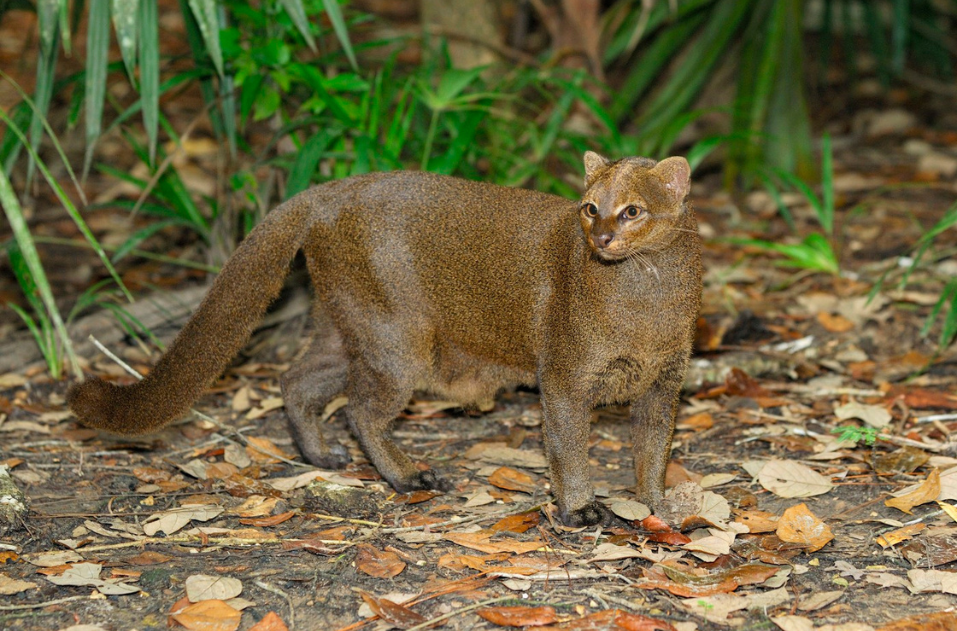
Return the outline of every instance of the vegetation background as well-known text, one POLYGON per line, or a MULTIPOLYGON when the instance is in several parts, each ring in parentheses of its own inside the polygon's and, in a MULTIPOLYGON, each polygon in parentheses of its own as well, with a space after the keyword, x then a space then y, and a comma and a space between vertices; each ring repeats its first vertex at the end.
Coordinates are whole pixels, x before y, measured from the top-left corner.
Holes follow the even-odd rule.
MULTIPOLYGON (((576 196, 586 148, 614 156, 685 154, 699 173, 719 175, 738 201, 755 187, 768 190, 794 234, 783 239, 749 238, 738 242, 782 256, 794 268, 841 275, 830 138, 835 93, 862 85, 884 96, 903 87, 953 95, 956 4, 942 0, 482 0, 260 0, 161 0, 14 0, 0 3, 0 18, 8 25, 3 80, 0 200, 9 223, 3 272, 14 274, 21 292, 4 294, 19 322, 30 329, 53 376, 80 371, 67 325, 83 311, 108 308, 130 334, 149 339, 151 330, 125 309, 133 297, 118 268, 133 257, 163 260, 163 244, 196 243, 190 254, 173 257, 186 269, 215 270, 242 236, 276 203, 317 182, 375 170, 416 168, 576 196), (52 287, 38 252, 52 244, 90 248, 100 264, 77 288, 52 287), (90 213, 107 206, 128 210, 125 234, 105 239, 89 226, 90 213), (45 235, 35 210, 52 202, 73 224, 66 237, 45 235), (781 194, 796 192, 812 206, 818 226, 799 230, 781 194), (198 174, 185 160, 205 151, 206 170, 198 174)), ((957 220, 953 205, 914 245, 913 266, 871 279, 876 288, 886 279, 905 284, 920 262, 941 259, 940 238, 957 220)), ((957 279, 946 282, 926 322, 944 349, 957 335, 957 279)))

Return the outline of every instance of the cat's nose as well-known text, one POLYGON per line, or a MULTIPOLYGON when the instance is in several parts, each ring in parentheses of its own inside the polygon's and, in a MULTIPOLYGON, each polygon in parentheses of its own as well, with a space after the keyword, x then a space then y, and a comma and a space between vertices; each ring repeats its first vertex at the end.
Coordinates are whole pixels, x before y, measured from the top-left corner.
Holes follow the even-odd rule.
POLYGON ((593 238, 596 246, 600 248, 607 248, 611 244, 614 239, 614 234, 609 233, 595 235, 593 238))

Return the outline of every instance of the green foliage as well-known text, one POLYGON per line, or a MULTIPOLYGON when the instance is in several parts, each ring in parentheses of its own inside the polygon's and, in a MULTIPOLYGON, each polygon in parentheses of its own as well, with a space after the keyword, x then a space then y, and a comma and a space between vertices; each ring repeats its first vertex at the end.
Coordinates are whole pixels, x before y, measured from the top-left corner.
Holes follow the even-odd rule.
POLYGON ((866 426, 843 425, 832 429, 830 433, 837 434, 839 440, 849 442, 856 444, 862 442, 869 446, 873 445, 878 437, 878 432, 877 428, 866 426))
POLYGON ((789 211, 782 200, 775 180, 801 193, 811 206, 825 234, 813 233, 804 238, 800 244, 783 244, 760 239, 736 240, 736 242, 783 255, 786 259, 779 264, 786 266, 817 272, 824 272, 835 275, 839 274, 839 263, 832 244, 834 230, 835 200, 833 185, 833 159, 831 145, 829 136, 824 136, 822 143, 822 156, 821 171, 822 175, 821 196, 817 196, 808 184, 792 174, 780 169, 776 169, 764 174, 766 184, 772 196, 777 202, 780 213, 793 228, 794 223, 789 211))

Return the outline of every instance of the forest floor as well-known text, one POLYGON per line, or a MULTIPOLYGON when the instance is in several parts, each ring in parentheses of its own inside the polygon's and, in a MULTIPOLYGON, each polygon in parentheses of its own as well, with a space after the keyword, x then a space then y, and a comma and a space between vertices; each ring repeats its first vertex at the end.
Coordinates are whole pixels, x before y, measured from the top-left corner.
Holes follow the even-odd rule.
MULTIPOLYGON (((902 259, 957 198, 957 118, 901 97, 853 112, 833 125, 842 277, 797 272, 773 265, 774 259, 725 238, 758 236, 781 241, 818 230, 805 199, 784 196, 798 224, 793 232, 780 217, 770 196, 759 191, 737 201, 722 191, 717 172, 696 177, 692 195, 705 241, 706 286, 696 354, 680 409, 667 485, 674 490, 667 528, 635 506, 627 417, 619 408, 597 410, 589 444, 597 493, 622 519, 611 527, 569 531, 555 522, 541 445, 541 407, 536 392, 503 393, 493 411, 481 415, 423 395, 410 403, 394 434, 413 459, 442 471, 455 487, 450 493, 397 494, 371 469, 337 409, 322 424, 326 439, 347 447, 354 463, 335 473, 304 466, 286 428, 278 380, 302 339, 303 293, 292 292, 285 310, 196 407, 214 420, 193 417, 153 436, 119 439, 80 427, 64 405, 65 382, 53 382, 34 360, 0 369, 0 462, 30 504, 21 524, 0 533, 0 626, 4 629, 165 629, 169 625, 197 629, 496 629, 508 626, 571 629, 812 629, 957 629, 957 351, 937 352, 940 317, 926 337, 920 333, 947 279, 957 275, 952 229, 901 288, 902 259), (838 426, 858 428, 856 440, 833 433, 838 426), (876 282, 889 271, 881 290, 870 296, 876 282)), ((96 275, 94 261, 68 247, 45 245, 44 259, 65 302, 96 275)), ((134 258, 122 270, 132 287, 174 290, 195 286, 205 274, 134 258)), ((59 208, 39 199, 32 220, 39 233, 72 238, 72 225, 59 208)), ((134 228, 116 210, 100 209, 88 219, 98 235, 117 243, 134 228)), ((121 338, 110 349, 143 373, 157 355, 121 338)), ((125 378, 115 362, 92 350, 86 358, 88 372, 125 378)), ((0 318, 2 335, 30 347, 8 309, 0 318)), ((4 267, 0 297, 17 301, 17 287, 4 267)), ((202 153, 180 168, 201 175, 210 166, 202 153)), ((184 322, 181 317, 153 328, 165 340, 184 322)), ((172 256, 188 257, 192 244, 167 243, 172 256)))

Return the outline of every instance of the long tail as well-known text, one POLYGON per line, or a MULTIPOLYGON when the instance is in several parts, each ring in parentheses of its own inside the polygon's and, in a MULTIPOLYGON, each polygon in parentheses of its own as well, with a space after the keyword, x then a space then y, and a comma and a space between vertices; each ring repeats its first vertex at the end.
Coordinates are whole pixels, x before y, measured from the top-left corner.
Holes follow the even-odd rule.
POLYGON ((151 372, 142 381, 126 386, 117 386, 97 378, 89 379, 72 387, 67 395, 68 404, 84 425, 123 434, 140 434, 158 429, 185 415, 204 391, 223 371, 246 342, 271 302, 278 296, 290 264, 308 234, 310 205, 306 195, 299 195, 276 208, 248 235, 222 269, 204 300, 151 372))

